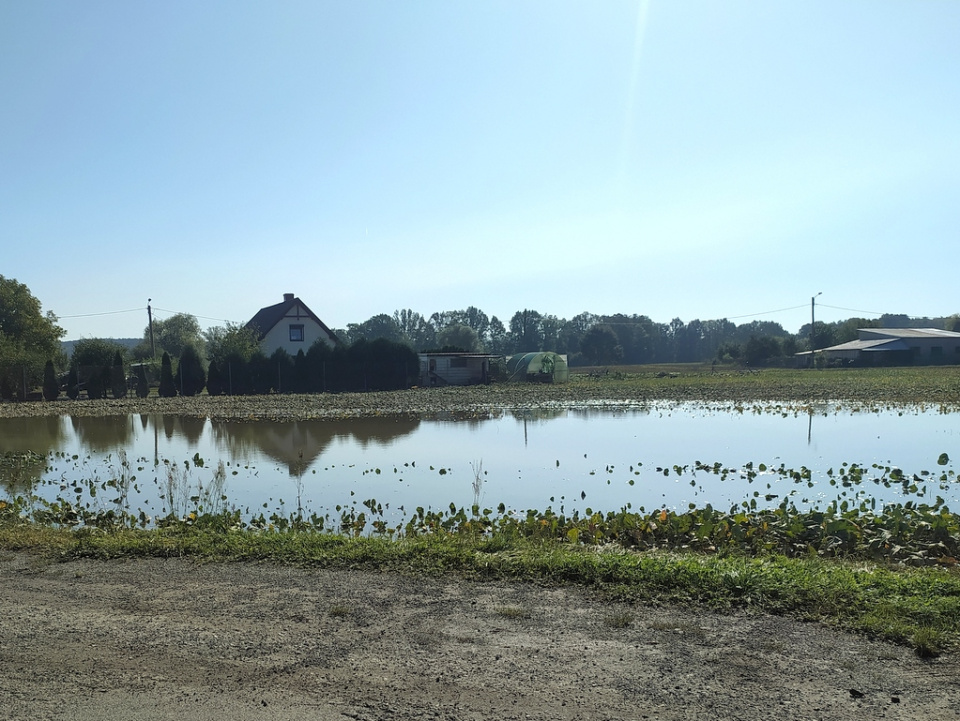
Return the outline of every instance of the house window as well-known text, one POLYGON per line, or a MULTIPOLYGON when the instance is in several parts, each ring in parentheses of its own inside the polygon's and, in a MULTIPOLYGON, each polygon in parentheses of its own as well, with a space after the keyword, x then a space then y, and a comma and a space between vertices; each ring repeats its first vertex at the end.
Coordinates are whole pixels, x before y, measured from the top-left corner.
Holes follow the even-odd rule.
POLYGON ((300 324, 295 325, 289 325, 289 338, 291 342, 304 342, 304 325, 300 324))
POLYGON ((450 368, 467 368, 467 358, 462 358, 455 357, 450 359, 450 368))

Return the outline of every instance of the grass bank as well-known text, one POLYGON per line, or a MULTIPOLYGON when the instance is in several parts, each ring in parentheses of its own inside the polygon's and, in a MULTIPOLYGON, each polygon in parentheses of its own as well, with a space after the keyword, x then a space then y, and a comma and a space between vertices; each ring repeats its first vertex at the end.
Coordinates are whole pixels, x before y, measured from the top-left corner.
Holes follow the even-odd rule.
POLYGON ((955 568, 895 566, 862 560, 739 553, 650 550, 640 552, 614 544, 588 545, 500 532, 480 534, 427 533, 397 538, 362 536, 306 530, 276 530, 226 529, 182 522, 156 529, 94 528, 65 529, 28 523, 11 523, 0 526, 0 549, 28 551, 52 560, 190 556, 204 562, 257 561, 311 567, 373 570, 411 574, 452 574, 471 579, 519 581, 542 584, 580 584, 615 599, 640 603, 694 605, 721 611, 752 610, 823 622, 845 630, 911 645, 923 657, 957 649, 960 638, 960 575, 955 568))

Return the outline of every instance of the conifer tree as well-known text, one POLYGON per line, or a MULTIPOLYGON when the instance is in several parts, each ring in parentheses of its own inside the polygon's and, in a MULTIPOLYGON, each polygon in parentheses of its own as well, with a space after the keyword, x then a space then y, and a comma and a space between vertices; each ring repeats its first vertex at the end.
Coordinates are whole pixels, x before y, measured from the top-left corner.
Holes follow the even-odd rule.
POLYGON ((127 387, 122 358, 119 350, 116 350, 113 360, 113 365, 110 370, 110 386, 113 397, 117 399, 125 398, 127 394, 127 387))
POLYGON ((201 360, 194 346, 188 344, 184 348, 178 364, 177 382, 179 381, 181 396, 194 396, 201 392, 204 387, 206 380, 201 360))
POLYGON ((206 383, 208 394, 212 396, 220 395, 224 392, 221 372, 216 362, 211 359, 207 371, 207 381, 206 383))
POLYGON ((60 391, 52 360, 47 360, 44 367, 43 384, 43 398, 48 401, 53 401, 57 399, 60 391))
POLYGON ((105 376, 109 380, 109 366, 103 366, 101 367, 92 367, 88 369, 88 376, 86 382, 87 398, 96 400, 103 399, 106 394, 105 376))
POLYGON ((136 375, 137 379, 137 390, 136 390, 138 398, 146 398, 149 393, 149 386, 144 366, 141 362, 137 367, 136 375))
POLYGON ((171 360, 169 355, 165 350, 161 360, 161 369, 159 391, 160 397, 175 397, 177 393, 176 385, 173 376, 171 360))
POLYGON ((77 399, 79 395, 79 377, 77 368, 75 365, 71 365, 68 375, 67 388, 67 396, 73 400, 77 399))

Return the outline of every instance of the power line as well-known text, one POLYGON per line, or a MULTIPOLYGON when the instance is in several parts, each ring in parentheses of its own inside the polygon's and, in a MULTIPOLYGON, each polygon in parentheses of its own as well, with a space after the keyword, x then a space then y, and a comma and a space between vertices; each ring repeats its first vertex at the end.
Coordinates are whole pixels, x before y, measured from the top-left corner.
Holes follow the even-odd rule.
POLYGON ((175 311, 154 307, 153 310, 167 313, 175 315, 189 315, 196 318, 227 323, 233 323, 240 324, 243 322, 237 321, 232 321, 228 319, 208 317, 196 314, 179 311, 175 311))
POLYGON ((736 316, 729 316, 725 318, 728 320, 733 320, 743 318, 753 317, 778 313, 805 308, 808 306, 804 304, 802 305, 755 313, 736 316))
MULTIPOLYGON (((70 319, 94 317, 136 312, 139 313, 146 311, 146 307, 130 309, 81 314, 61 315, 57 315, 57 319, 70 319)), ((194 317, 212 321, 241 324, 241 321, 232 321, 228 319, 216 318, 178 311, 158 308, 154 307, 153 310, 168 313, 174 315, 189 315, 194 317)))
POLYGON ((95 313, 68 315, 58 315, 57 318, 62 319, 81 318, 117 314, 136 312, 143 312, 146 308, 137 308, 133 309, 113 311, 95 313))
MULTIPOLYGON (((848 308, 819 303, 818 306, 823 307, 851 312, 867 314, 868 315, 874 315, 881 316, 887 314, 885 313, 848 308)), ((907 316, 910 317, 915 317, 913 316, 907 316)))

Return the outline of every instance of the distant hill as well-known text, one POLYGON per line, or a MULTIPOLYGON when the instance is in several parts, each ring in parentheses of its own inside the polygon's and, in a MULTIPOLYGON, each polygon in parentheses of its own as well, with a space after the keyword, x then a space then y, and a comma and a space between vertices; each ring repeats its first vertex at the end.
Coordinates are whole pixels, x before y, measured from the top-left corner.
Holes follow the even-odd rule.
MULTIPOLYGON (((129 350, 142 342, 143 338, 103 338, 102 340, 124 346, 129 350)), ((61 341, 61 348, 68 356, 72 355, 74 347, 78 341, 76 340, 71 340, 67 341, 61 341)))

